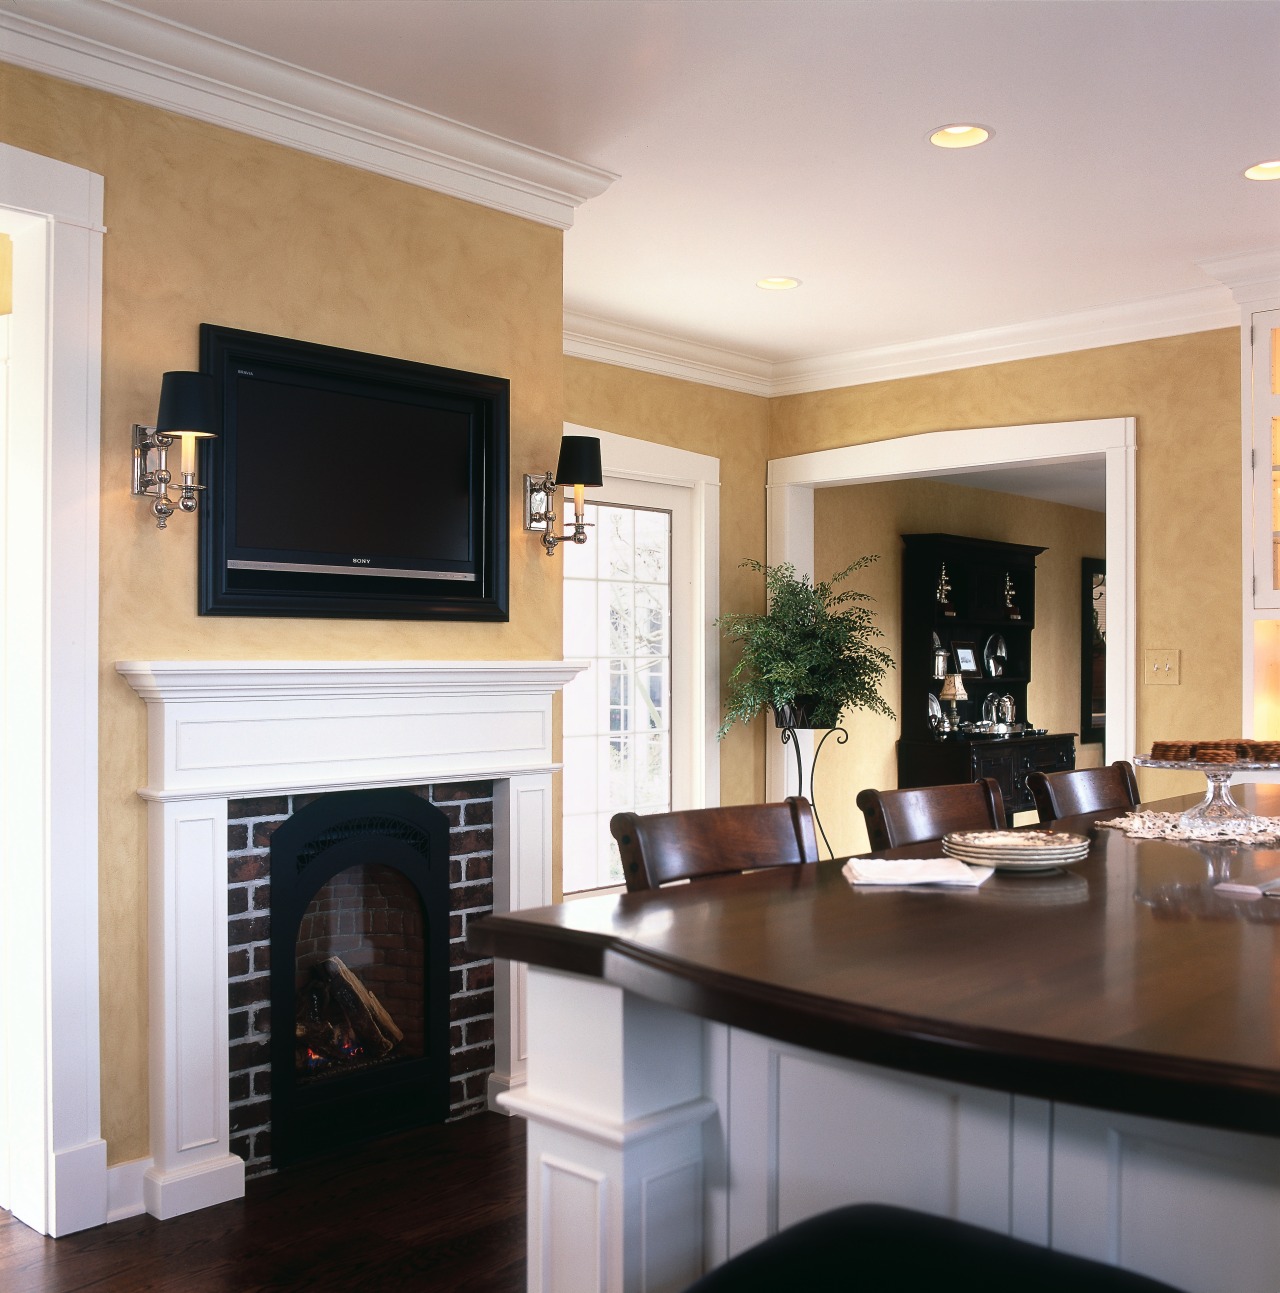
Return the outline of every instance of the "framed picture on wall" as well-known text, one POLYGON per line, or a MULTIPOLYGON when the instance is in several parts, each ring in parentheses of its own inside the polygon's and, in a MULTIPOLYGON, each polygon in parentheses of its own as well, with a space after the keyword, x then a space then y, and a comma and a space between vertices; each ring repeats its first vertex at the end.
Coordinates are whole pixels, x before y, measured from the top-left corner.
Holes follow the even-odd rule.
POLYGON ((970 642, 951 641, 951 649, 957 672, 966 677, 983 677, 983 670, 977 652, 976 645, 970 642))

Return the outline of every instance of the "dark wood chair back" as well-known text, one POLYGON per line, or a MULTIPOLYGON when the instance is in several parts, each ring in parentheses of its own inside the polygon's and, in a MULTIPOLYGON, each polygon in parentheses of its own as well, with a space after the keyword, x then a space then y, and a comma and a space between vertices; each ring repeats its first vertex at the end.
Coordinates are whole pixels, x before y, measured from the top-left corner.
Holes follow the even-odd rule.
POLYGON ((999 783, 990 777, 974 782, 883 791, 865 788, 855 800, 865 817, 871 849, 875 851, 921 842, 939 840, 948 832, 960 830, 1005 829, 1007 824, 999 783))
POLYGON ((610 830, 618 842, 627 889, 633 892, 649 890, 672 881, 735 873, 759 868, 818 861, 818 851, 812 809, 806 798, 792 796, 781 803, 722 807, 642 815, 626 812, 612 816, 610 830))
POLYGON ((1130 809, 1140 801, 1133 766, 1122 759, 1102 768, 1071 770, 1054 773, 1031 772, 1027 775, 1026 785, 1035 803, 1041 823, 1048 823, 1063 817, 1106 809, 1130 809))

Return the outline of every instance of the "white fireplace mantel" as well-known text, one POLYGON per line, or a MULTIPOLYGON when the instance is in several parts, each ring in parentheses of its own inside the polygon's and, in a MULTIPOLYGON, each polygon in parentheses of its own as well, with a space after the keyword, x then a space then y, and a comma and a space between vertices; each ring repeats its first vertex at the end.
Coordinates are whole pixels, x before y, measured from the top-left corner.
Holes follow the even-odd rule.
MULTIPOLYGON (((507 911, 551 902, 552 697, 585 665, 578 662, 122 661, 116 667, 148 706, 148 780, 139 793, 149 801, 149 950, 151 1163, 143 1175, 143 1204, 156 1217, 166 1218, 243 1195, 245 1165, 229 1151, 228 1072, 226 805, 227 798, 480 779, 494 780, 494 909, 507 911)), ((495 976, 495 1068, 489 1100, 524 1081, 523 975, 509 965, 495 976)))

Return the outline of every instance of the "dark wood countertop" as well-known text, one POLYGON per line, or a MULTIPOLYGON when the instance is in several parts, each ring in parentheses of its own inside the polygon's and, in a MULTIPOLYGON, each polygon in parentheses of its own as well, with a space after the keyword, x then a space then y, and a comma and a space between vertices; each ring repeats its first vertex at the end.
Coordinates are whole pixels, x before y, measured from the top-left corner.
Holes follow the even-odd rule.
MULTIPOLYGON (((1081 1105, 1280 1136, 1280 899, 1233 900, 1213 894, 1211 879, 1280 879, 1280 847, 1244 848, 1130 840, 1113 829, 1098 829, 1088 861, 1050 875, 995 875, 977 891, 855 890, 842 878, 839 860, 703 881, 644 894, 589 897, 545 908, 489 917, 470 925, 470 950, 592 976, 674 1007, 812 1049, 907 1071, 1081 1105)), ((1236 787, 1237 798, 1261 812, 1280 816, 1280 786, 1236 787)), ((1198 800, 1192 796, 1145 806, 1180 809, 1198 800)), ((894 850, 890 857, 937 853, 935 847, 894 850)), ((1087 819, 1064 819, 1060 829, 1088 829, 1087 819)))

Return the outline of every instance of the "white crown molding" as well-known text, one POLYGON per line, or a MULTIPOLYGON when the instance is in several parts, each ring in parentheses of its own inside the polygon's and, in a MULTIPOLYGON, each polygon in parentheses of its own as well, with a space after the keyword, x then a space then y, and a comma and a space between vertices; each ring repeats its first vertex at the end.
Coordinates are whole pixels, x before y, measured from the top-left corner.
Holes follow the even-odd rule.
POLYGON ((1199 263, 1199 268, 1228 287, 1237 303, 1243 306, 1262 300, 1272 300, 1280 296, 1280 249, 1267 249, 1199 263))
POLYGON ((1192 289, 1165 297, 969 333, 791 361, 772 363, 578 314, 565 313, 564 353, 575 356, 771 397, 819 391, 1227 327, 1239 326, 1239 312, 1223 287, 1192 289))
POLYGON ((1238 313, 1221 288, 1207 287, 1147 300, 945 337, 774 365, 772 395, 784 395, 887 380, 1107 346, 1238 325, 1238 313))
POLYGON ((252 52, 109 0, 8 0, 0 15, 0 57, 8 62, 566 230, 572 225, 574 208, 606 190, 617 177, 611 173, 518 144, 452 120, 252 52))
POLYGON ((564 315, 564 351, 565 355, 761 396, 771 395, 772 366, 769 362, 735 352, 637 328, 581 313, 566 311, 564 315))

